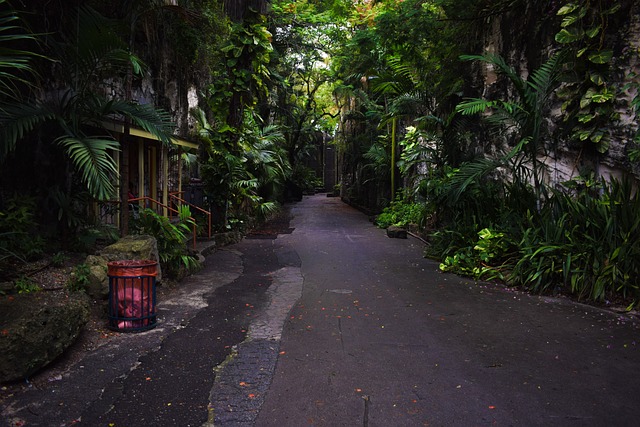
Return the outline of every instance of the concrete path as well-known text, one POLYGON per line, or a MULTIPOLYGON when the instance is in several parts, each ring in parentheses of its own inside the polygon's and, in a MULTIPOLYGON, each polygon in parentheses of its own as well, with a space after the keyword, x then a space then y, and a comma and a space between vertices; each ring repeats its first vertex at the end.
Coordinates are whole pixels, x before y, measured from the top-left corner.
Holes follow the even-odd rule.
POLYGON ((60 377, 2 401, 2 425, 137 427, 145 425, 162 426, 475 426, 482 425, 523 426, 637 426, 640 399, 640 327, 634 318, 564 300, 533 296, 440 273, 435 262, 422 258, 423 244, 415 239, 389 239, 362 214, 334 198, 316 195, 290 207, 293 219, 207 256, 206 269, 182 283, 179 292, 159 303, 160 322, 156 329, 138 334, 121 334, 71 367, 60 377))
POLYGON ((293 208, 295 233, 281 237, 283 244, 296 250, 300 257, 304 283, 303 298, 297 303, 285 325, 276 372, 259 415, 256 426, 476 426, 480 425, 549 426, 579 425, 584 426, 637 425, 640 396, 640 336, 637 322, 624 316, 567 301, 528 295, 494 286, 482 285, 439 272, 436 263, 422 257, 423 246, 416 240, 389 239, 365 220, 363 215, 336 201, 313 197, 293 208))

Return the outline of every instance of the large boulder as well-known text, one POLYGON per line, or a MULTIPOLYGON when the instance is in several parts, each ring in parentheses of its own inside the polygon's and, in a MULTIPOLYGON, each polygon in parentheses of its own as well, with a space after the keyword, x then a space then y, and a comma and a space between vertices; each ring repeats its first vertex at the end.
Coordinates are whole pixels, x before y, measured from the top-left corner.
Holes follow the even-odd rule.
POLYGON ((27 378, 57 358, 71 345, 75 342, 89 318, 89 300, 83 293, 58 293, 40 292, 36 293, 0 296, 0 382, 10 382, 27 378))
POLYGON ((111 261, 130 260, 152 260, 157 262, 157 270, 156 283, 162 282, 162 273, 160 265, 156 238, 146 235, 130 235, 122 238, 115 243, 105 248, 97 255, 92 255, 88 256, 85 262, 89 267, 90 272, 87 292, 93 299, 107 299, 109 291, 107 269, 107 263, 111 261))

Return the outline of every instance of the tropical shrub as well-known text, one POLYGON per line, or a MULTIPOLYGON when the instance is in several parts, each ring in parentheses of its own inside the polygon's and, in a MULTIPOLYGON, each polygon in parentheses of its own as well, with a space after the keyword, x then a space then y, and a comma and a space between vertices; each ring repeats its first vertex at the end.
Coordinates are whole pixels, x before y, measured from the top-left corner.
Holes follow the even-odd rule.
POLYGON ((640 238, 640 200, 629 180, 609 182, 601 181, 596 185, 586 182, 570 183, 574 190, 552 191, 552 196, 539 212, 531 210, 522 218, 519 230, 513 227, 516 216, 508 219, 505 215, 495 218, 501 225, 482 229, 471 239, 477 225, 458 223, 431 234, 427 255, 442 259, 440 270, 470 276, 479 280, 500 279, 511 285, 519 286, 537 293, 561 292, 574 295, 579 299, 602 301, 618 298, 638 300, 640 296, 640 247, 637 243, 640 238))
POLYGON ((151 133, 165 144, 170 145, 174 126, 168 113, 155 109, 149 104, 139 104, 122 99, 107 97, 105 93, 111 93, 110 84, 126 76, 125 70, 131 70, 134 75, 142 75, 144 68, 142 61, 131 52, 121 36, 119 22, 107 18, 85 5, 77 9, 77 25, 65 26, 59 34, 52 34, 42 41, 53 60, 43 65, 44 74, 64 88, 57 96, 48 96, 41 100, 21 100, 4 105, 0 110, 0 162, 6 161, 8 154, 17 150, 21 144, 24 149, 30 144, 45 142, 47 153, 62 153, 68 167, 93 197, 100 200, 107 200, 114 196, 117 171, 116 161, 110 152, 119 150, 121 144, 105 130, 100 130, 104 123, 117 117, 130 119, 131 123, 151 133), (43 142, 36 138, 17 143, 35 130, 39 130, 48 136, 43 142))
POLYGON ((276 126, 269 125, 261 127, 250 110, 245 115, 244 130, 235 147, 231 150, 223 140, 224 128, 217 128, 209 124, 203 110, 193 109, 192 113, 198 124, 198 136, 207 148, 206 158, 203 162, 200 169, 207 198, 216 217, 215 224, 218 229, 224 230, 241 228, 253 218, 265 218, 279 208, 277 200, 283 198, 285 182, 291 178, 291 167, 285 153, 280 146, 283 140, 283 135, 276 126))
POLYGON ((158 214, 150 209, 145 209, 141 211, 139 218, 134 220, 132 228, 140 234, 147 234, 156 238, 157 242, 160 261, 163 271, 167 272, 169 276, 178 277, 183 269, 190 271, 195 271, 200 267, 197 258, 189 253, 187 246, 188 236, 192 229, 193 224, 188 206, 184 206, 180 209, 179 222, 173 224, 170 219, 158 214))
POLYGON ((454 250, 448 250, 440 266, 440 270, 470 276, 479 280, 504 279, 516 248, 515 242, 505 233, 489 228, 484 228, 477 233, 477 240, 474 245, 465 245, 466 241, 463 235, 458 235, 459 247, 454 250))
POLYGON ((593 195, 593 190, 586 188, 580 190, 576 196, 558 191, 537 220, 533 214, 524 226, 523 237, 520 244, 521 256, 511 275, 511 282, 537 292, 555 289, 573 294, 580 298, 602 301, 618 294, 624 298, 638 299, 640 295, 640 247, 637 243, 640 238, 640 200, 629 180, 621 181, 613 180, 608 183, 601 181, 600 186, 601 196, 593 195))
POLYGON ((384 208, 381 214, 376 217, 376 225, 382 228, 386 228, 392 225, 404 227, 413 224, 419 225, 423 224, 424 212, 424 205, 420 203, 411 202, 407 200, 402 195, 398 195, 395 201, 392 201, 389 206, 384 208))
POLYGON ((26 262, 42 255, 44 247, 44 241, 36 231, 36 221, 33 212, 36 212, 36 201, 30 198, 16 196, 6 201, 6 209, 0 212, 0 274, 8 269, 11 261, 26 262))
POLYGON ((507 140, 512 148, 498 159, 481 159, 462 166, 460 174, 464 177, 459 188, 463 189, 469 184, 477 181, 500 168, 507 168, 510 181, 533 183, 536 199, 541 203, 546 195, 546 187, 543 181, 544 165, 538 158, 546 153, 549 130, 546 125, 545 116, 548 112, 551 96, 558 85, 563 56, 559 54, 552 55, 545 63, 531 73, 526 81, 502 57, 491 54, 461 56, 465 60, 482 61, 492 65, 498 74, 504 75, 512 85, 517 95, 514 99, 494 100, 479 98, 468 99, 457 105, 456 111, 463 115, 474 115, 491 111, 484 119, 489 125, 507 140))
POLYGON ((470 245, 476 241, 478 231, 486 227, 490 227, 499 222, 503 212, 507 212, 512 209, 505 205, 511 187, 500 179, 502 178, 493 174, 480 177, 476 175, 475 167, 482 168, 483 162, 478 161, 471 163, 466 163, 460 168, 454 168, 446 167, 430 178, 422 181, 418 188, 418 193, 426 199, 429 211, 433 212, 437 226, 457 231, 463 234, 470 245))
POLYGON ((323 184, 321 179, 317 177, 314 170, 304 165, 296 164, 293 168, 291 177, 291 181, 300 191, 307 192, 312 192, 316 189, 322 187, 323 184))

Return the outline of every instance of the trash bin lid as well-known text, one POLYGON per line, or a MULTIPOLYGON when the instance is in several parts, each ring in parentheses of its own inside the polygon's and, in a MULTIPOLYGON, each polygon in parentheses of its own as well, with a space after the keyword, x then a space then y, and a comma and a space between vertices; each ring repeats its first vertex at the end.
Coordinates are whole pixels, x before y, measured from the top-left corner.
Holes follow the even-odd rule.
POLYGON ((119 260, 117 261, 112 261, 107 263, 108 271, 108 276, 124 276, 128 277, 139 276, 157 276, 157 262, 153 260, 119 260))

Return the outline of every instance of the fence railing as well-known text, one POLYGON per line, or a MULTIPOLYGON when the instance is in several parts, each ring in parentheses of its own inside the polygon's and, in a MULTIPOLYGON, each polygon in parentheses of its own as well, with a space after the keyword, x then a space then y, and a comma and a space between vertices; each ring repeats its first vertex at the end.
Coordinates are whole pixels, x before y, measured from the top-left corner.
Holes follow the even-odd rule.
POLYGON ((169 196, 172 201, 178 202, 177 204, 187 205, 192 208, 199 212, 203 213, 207 217, 208 227, 208 238, 211 239, 212 233, 212 214, 208 211, 187 201, 180 197, 175 194, 170 194, 169 196))
MULTIPOLYGON (((141 200, 144 207, 150 208, 160 215, 163 215, 166 210, 168 218, 179 216, 179 210, 171 206, 162 203, 149 197, 144 196, 130 199, 126 202, 133 206, 138 205, 141 200)), ((99 219, 102 224, 112 225, 116 225, 121 203, 120 201, 107 201, 105 202, 100 202, 98 211, 99 219)), ((188 202, 174 194, 170 194, 170 198, 178 206, 184 204, 202 213, 207 217, 208 223, 208 228, 207 233, 209 240, 212 235, 212 217, 210 212, 188 202)), ((193 247, 195 250, 197 239, 197 220, 192 216, 188 218, 194 223, 192 227, 193 239, 193 247)))
MULTIPOLYGON (((156 200, 146 196, 134 198, 128 200, 128 203, 133 204, 136 202, 143 201, 146 203, 143 203, 149 207, 154 206, 155 209, 151 208, 160 214, 159 209, 160 208, 166 209, 169 212, 179 215, 179 211, 170 206, 164 204, 156 200)), ((193 244, 193 248, 196 249, 197 235, 197 225, 194 217, 187 218, 193 222, 192 229, 193 239, 192 237, 193 244)))

